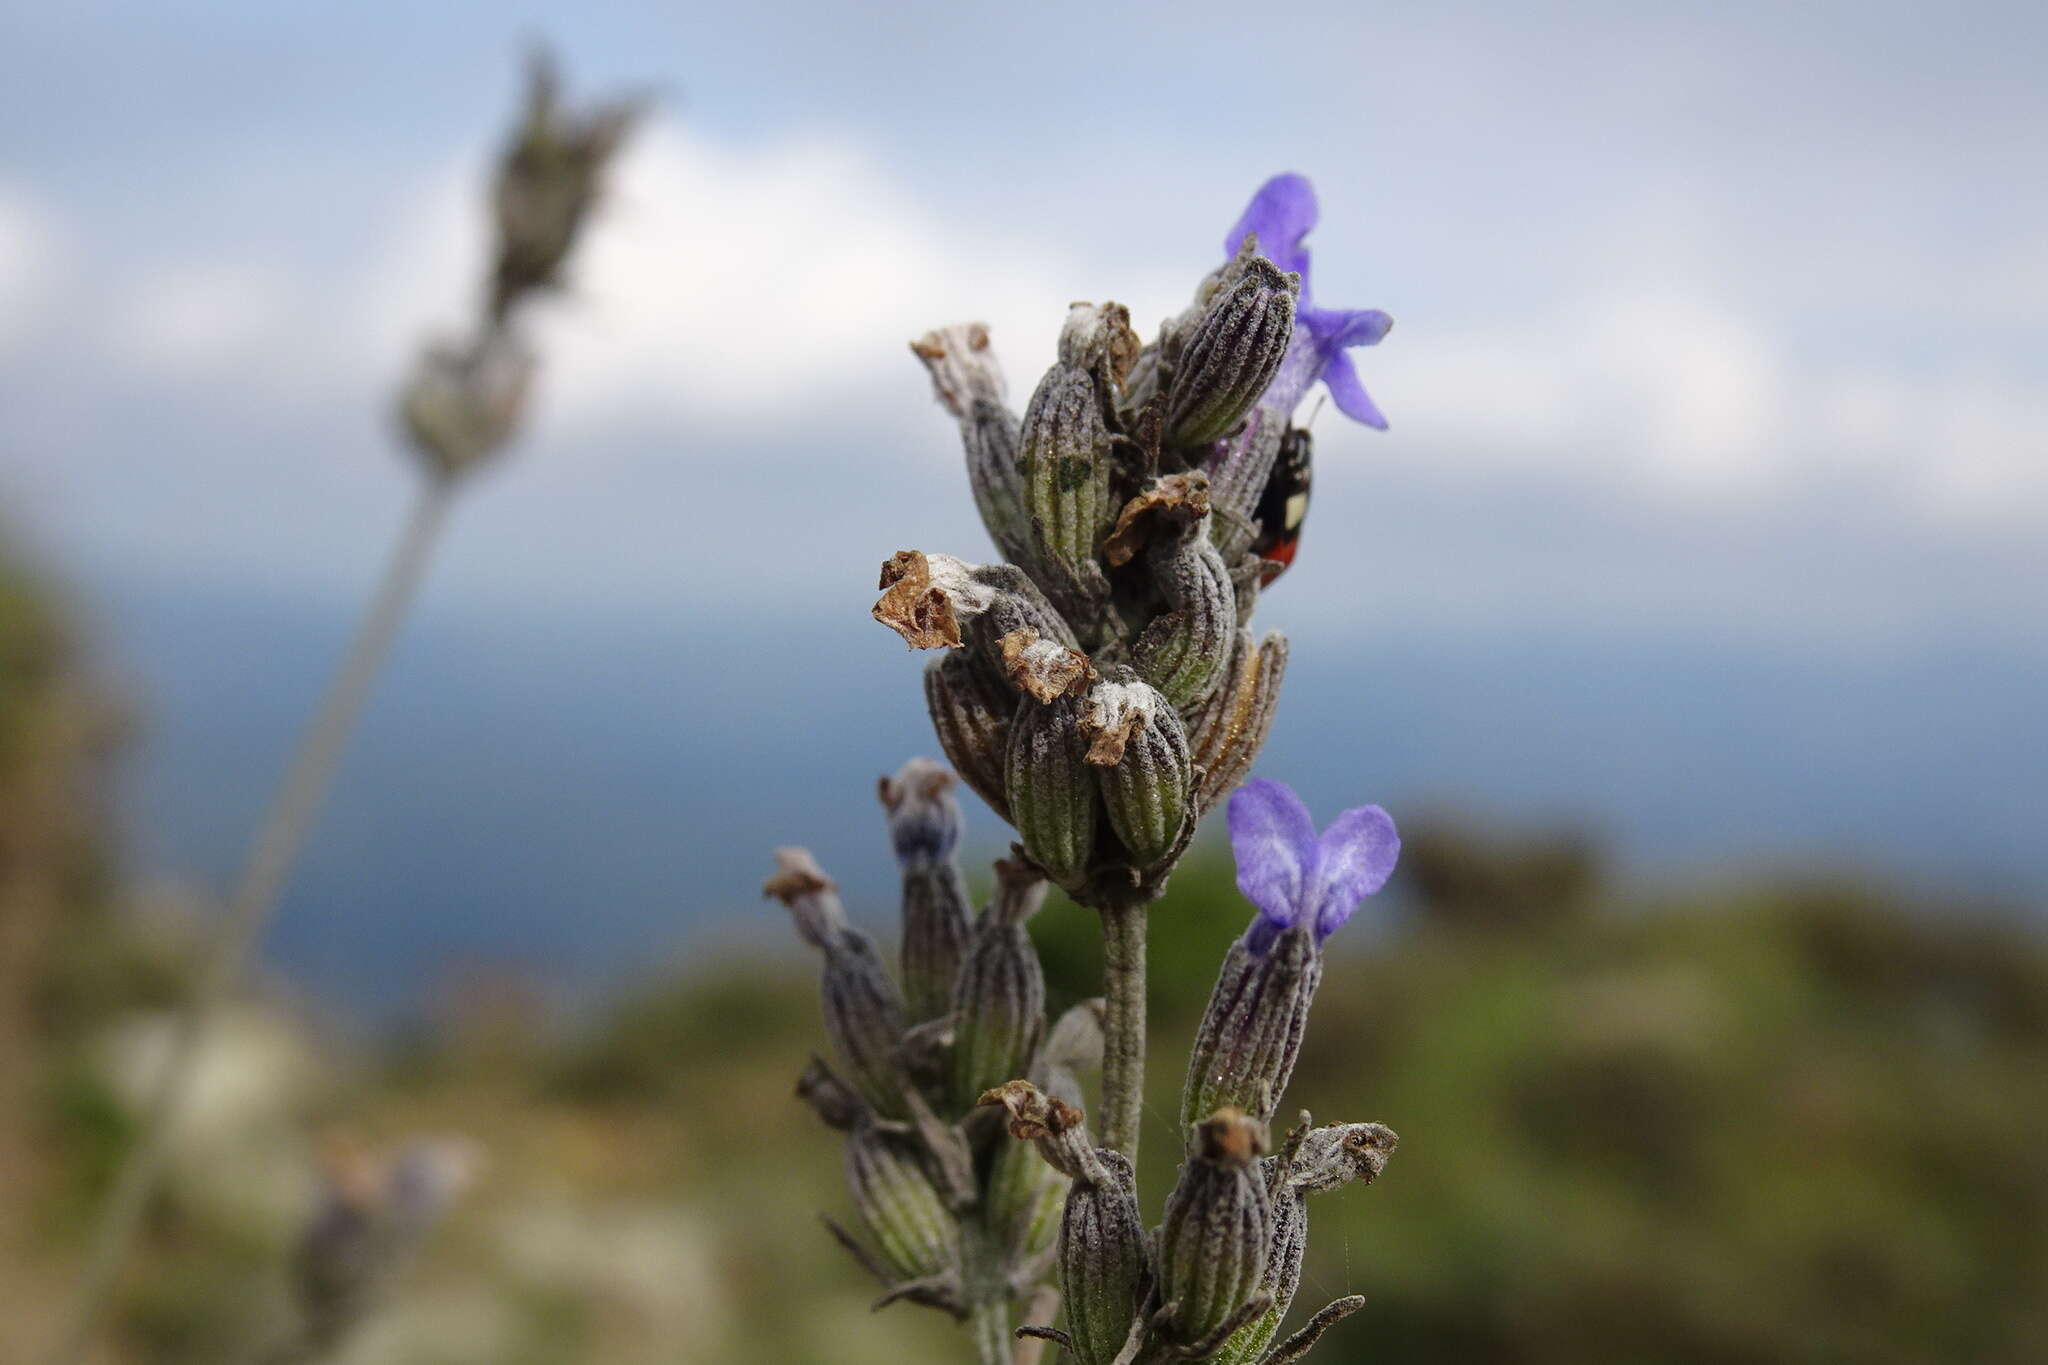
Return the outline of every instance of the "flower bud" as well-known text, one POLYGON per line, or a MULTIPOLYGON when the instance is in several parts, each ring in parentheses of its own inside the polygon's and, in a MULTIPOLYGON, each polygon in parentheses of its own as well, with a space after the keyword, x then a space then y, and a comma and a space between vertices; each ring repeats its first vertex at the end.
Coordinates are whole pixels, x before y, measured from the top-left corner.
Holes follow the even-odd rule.
POLYGON ((901 1000, 867 937, 848 923, 834 884, 826 877, 806 849, 788 848, 776 850, 778 872, 764 884, 764 893, 784 901, 800 936, 823 954, 821 993, 825 1026, 855 1088, 880 1115, 899 1118, 904 1112, 903 1079, 897 1052, 906 1028, 901 1000))
POLYGON ((1089 692, 1078 721, 1079 733, 1089 741, 1084 760, 1096 770, 1112 827, 1137 867, 1148 870, 1158 867, 1184 846, 1192 824, 1190 794, 1192 771, 1187 739, 1178 715, 1159 691, 1123 669, 1124 677, 1097 683, 1089 692))
POLYGON ((1209 497, 1206 478, 1200 473, 1164 476, 1125 507, 1105 549, 1112 565, 1134 555, 1142 538, 1145 568, 1167 610, 1150 622, 1133 647, 1133 660, 1140 675, 1159 689, 1179 712, 1191 712, 1214 694, 1228 673, 1230 645, 1238 625, 1239 611, 1231 575, 1208 533, 1209 497))
POLYGON ((1264 392, 1285 356, 1293 329, 1300 278, 1281 271, 1268 260, 1254 255, 1233 262, 1237 277, 1213 297, 1176 365, 1167 405, 1167 440, 1176 445, 1206 445, 1236 428, 1264 392))
POLYGON ((1288 655, 1287 639, 1278 632, 1269 633, 1263 642, 1254 647, 1249 632, 1240 630, 1225 681, 1188 723, 1192 763, 1201 776, 1195 793, 1196 817, 1206 813, 1248 773, 1270 730, 1288 655))
POLYGON ((1165 1211, 1158 1242, 1161 1316, 1166 1334, 1184 1348, 1204 1354, 1220 1346, 1221 1336, 1242 1326, 1245 1314, 1263 1311, 1263 1301, 1254 1302, 1266 1269, 1272 1235, 1270 1198, 1256 1162, 1267 1146, 1265 1124, 1243 1113, 1225 1107, 1191 1128, 1189 1155, 1165 1211))
POLYGON ((916 1023, 943 1015, 950 1008, 953 985, 969 933, 966 890, 956 854, 962 827, 961 811, 951 792, 955 776, 930 760, 913 758, 894 776, 880 779, 879 792, 902 877, 902 981, 908 1017, 916 1023))
POLYGON ((916 1280, 941 1275, 958 1267, 957 1228, 951 1213, 920 1162, 915 1143, 867 1124, 858 1125, 845 1144, 845 1166, 848 1185, 856 1208, 885 1264, 902 1280, 916 1280))
POLYGON ((1000 709, 976 674, 971 661, 960 653, 950 652, 928 663, 924 678, 927 707, 943 752, 961 778, 1005 821, 1011 820, 1005 789, 1005 771, 1010 719, 1015 702, 1002 697, 1000 709))
POLYGON ((978 923, 954 984, 952 1007, 954 1022, 954 1095, 961 1111, 973 1105, 985 1090, 1024 1073, 1044 1033, 1044 984, 1041 963, 1023 925, 1043 904, 1046 888, 1037 870, 1007 859, 995 863, 997 886, 978 923))
POLYGON ((971 323, 936 330, 911 343, 911 349, 928 368, 937 398, 959 422, 971 488, 983 522, 1003 559, 1027 566, 1033 545, 1018 465, 1020 420, 1005 404, 1006 386, 983 323, 971 323))
POLYGON ((1011 819, 1029 856, 1058 884, 1069 887, 1082 881, 1093 851, 1099 799, 1094 769, 1087 762, 1088 745, 1079 728, 1080 702, 1063 695, 1044 705, 1029 699, 1022 701, 1011 724, 1006 760, 1005 791, 1011 819))
POLYGON ((1323 969, 1312 925, 1297 923, 1255 949, 1255 937, 1249 932, 1230 947, 1191 1049, 1181 1114, 1183 1124, 1192 1124, 1220 1107, 1233 1106, 1263 1121, 1272 1118, 1297 1059, 1312 999, 1323 969))
POLYGON ((471 347, 441 343, 429 346, 422 354, 400 398, 399 415, 415 451, 435 476, 448 479, 478 466, 501 449, 517 431, 530 390, 536 363, 531 353, 507 331, 494 329, 471 347))

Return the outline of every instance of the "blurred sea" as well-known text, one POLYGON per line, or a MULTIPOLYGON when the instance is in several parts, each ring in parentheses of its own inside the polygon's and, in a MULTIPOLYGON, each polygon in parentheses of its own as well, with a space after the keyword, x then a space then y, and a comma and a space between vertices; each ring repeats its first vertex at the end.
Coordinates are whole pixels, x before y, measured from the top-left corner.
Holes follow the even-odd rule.
MULTIPOLYGON (((435 985, 468 970, 507 968, 572 997, 708 943, 784 933, 757 892, 775 842, 805 842, 843 883, 855 912, 878 924, 894 890, 871 784, 909 754, 934 751, 915 685, 921 663, 865 616, 867 595, 850 594, 839 616, 717 621, 590 612, 537 626, 426 607, 403 636, 267 945, 271 960, 313 993, 389 1019, 413 1009, 435 985)), ((1593 834, 1630 878, 1731 877, 1783 867, 1833 870, 1916 889, 2040 905, 2048 902, 2040 775, 2048 770, 2048 663, 2032 657, 1932 649, 1877 665, 1642 636, 1393 636, 1339 649, 1297 641, 1284 709, 1259 771, 1294 783, 1321 814, 1370 799, 1400 814, 1440 809, 1521 826, 1570 826, 1593 834)), ((118 799, 132 873, 218 888, 232 873, 250 824, 353 621, 346 610, 266 595, 100 581, 87 600, 89 632, 141 719, 118 799)), ((970 838, 994 853, 1001 826, 975 803, 970 838)), ((1260 620, 1286 626, 1285 595, 1276 592, 1260 620)))

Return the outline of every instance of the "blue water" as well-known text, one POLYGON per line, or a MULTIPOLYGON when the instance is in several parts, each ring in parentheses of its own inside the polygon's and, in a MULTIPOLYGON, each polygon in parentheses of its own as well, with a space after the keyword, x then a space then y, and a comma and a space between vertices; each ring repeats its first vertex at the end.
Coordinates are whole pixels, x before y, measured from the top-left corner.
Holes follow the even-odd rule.
MULTIPOLYGON (((892 887, 872 782, 910 753, 933 751, 916 684, 921 661, 855 609, 842 618, 736 622, 599 615, 537 627, 437 610, 431 605, 405 632, 265 949, 272 962, 316 993, 374 1014, 408 1009, 465 970, 507 967, 564 992, 583 990, 710 943, 783 932, 757 891, 775 843, 808 843, 844 886, 856 912, 880 921, 892 887)), ((2033 658, 1942 648, 1872 663, 1590 632, 1572 639, 1395 635, 1338 648, 1297 643, 1283 711, 1260 771, 1293 782, 1320 812, 1374 799, 1397 813, 1453 808, 1517 825, 1571 824, 1600 836, 1631 876, 1736 876, 1749 869, 1820 863, 1880 880, 2039 903, 2048 900, 2041 778, 2048 770, 2048 666, 2033 658)), ((351 623, 345 610, 242 593, 198 597, 130 585, 100 591, 97 625, 105 657, 139 704, 144 723, 120 796, 130 864, 137 873, 220 886, 351 623)), ((999 824, 976 805, 970 815, 982 846, 998 848, 999 824)))

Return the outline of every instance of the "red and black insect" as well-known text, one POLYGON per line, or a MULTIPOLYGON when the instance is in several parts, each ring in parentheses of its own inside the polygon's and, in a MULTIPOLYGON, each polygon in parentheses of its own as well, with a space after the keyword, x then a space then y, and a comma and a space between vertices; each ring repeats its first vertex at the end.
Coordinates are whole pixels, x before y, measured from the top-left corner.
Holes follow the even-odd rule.
POLYGON ((1261 575, 1262 585, 1271 583, 1293 563, 1310 499, 1312 439, 1307 429, 1291 428, 1284 435, 1275 463, 1254 514, 1261 527, 1250 549, 1265 562, 1261 575))

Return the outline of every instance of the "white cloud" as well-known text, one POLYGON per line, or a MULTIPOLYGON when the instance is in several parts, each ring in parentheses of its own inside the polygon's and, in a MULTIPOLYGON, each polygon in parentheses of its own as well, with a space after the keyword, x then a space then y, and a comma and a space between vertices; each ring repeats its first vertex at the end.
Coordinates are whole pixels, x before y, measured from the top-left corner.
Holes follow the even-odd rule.
POLYGON ((634 410, 683 422, 789 419, 794 414, 820 414, 859 400, 879 381, 896 397, 915 376, 905 343, 934 325, 974 318, 990 322, 1014 385, 1025 384, 1047 360, 1080 271, 1027 239, 977 240, 949 231, 940 211, 891 181, 871 156, 840 138, 809 137, 753 150, 722 146, 670 124, 649 128, 621 165, 613 206, 577 272, 578 289, 557 333, 556 383, 564 421, 581 426, 634 410))
POLYGON ((56 295, 56 276, 62 267, 64 254, 60 234, 49 212, 24 190, 0 182, 0 356, 5 356, 30 337, 50 299, 56 295))
POLYGON ((296 326, 314 316, 302 305, 303 283, 284 268, 240 261, 181 262, 147 274, 122 299, 112 325, 112 342, 121 355, 138 369, 155 377, 199 379, 290 363, 296 326))

